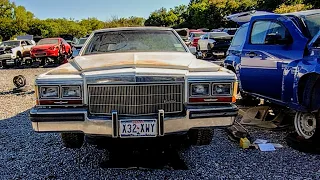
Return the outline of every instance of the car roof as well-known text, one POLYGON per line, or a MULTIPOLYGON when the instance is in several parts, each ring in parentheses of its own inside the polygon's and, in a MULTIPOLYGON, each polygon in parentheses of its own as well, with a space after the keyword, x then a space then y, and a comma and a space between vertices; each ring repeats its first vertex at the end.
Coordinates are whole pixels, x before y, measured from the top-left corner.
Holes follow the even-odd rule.
POLYGON ((313 9, 315 10, 310 10, 295 12, 282 14, 285 15, 293 15, 301 17, 302 16, 307 16, 316 14, 320 14, 320 9, 313 9))
POLYGON ((94 33, 102 32, 117 31, 122 31, 135 30, 139 30, 137 31, 142 30, 140 31, 145 30, 143 31, 148 30, 153 31, 151 30, 164 31, 173 30, 172 28, 162 27, 121 27, 117 28, 109 28, 105 29, 95 30, 94 33))

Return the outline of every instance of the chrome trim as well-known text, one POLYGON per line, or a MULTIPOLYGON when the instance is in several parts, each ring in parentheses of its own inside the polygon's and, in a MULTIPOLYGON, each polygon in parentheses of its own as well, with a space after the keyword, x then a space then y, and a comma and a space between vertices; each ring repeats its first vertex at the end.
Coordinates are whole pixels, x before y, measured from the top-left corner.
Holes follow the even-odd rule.
POLYGON ((88 85, 88 101, 89 111, 91 114, 102 115, 109 115, 112 110, 117 110, 120 115, 146 115, 157 114, 159 109, 164 109, 166 113, 178 113, 183 111, 184 99, 184 90, 183 83, 153 84, 142 84, 128 84, 124 85, 122 84, 114 85, 116 84, 106 85, 88 85), (137 91, 145 91, 144 93, 140 93, 137 91), (127 104, 119 104, 119 102, 123 102, 127 104), (169 102, 173 100, 177 100, 178 101, 169 102), (171 98, 169 99, 163 99, 165 98, 171 98))
POLYGON ((102 75, 97 77, 98 76, 91 77, 91 75, 87 75, 86 78, 87 84, 101 84, 128 83, 154 83, 173 82, 184 82, 184 77, 178 76, 177 77, 171 76, 158 76, 138 75, 118 76, 106 76, 102 75))
MULTIPOLYGON (((223 97, 227 97, 231 96, 232 97, 234 82, 236 81, 230 82, 225 82, 221 83, 214 81, 215 82, 210 82, 210 92, 209 96, 191 96, 191 92, 190 90, 191 84, 196 83, 200 83, 198 84, 205 83, 209 83, 207 82, 191 82, 187 81, 189 82, 187 83, 189 87, 187 89, 188 93, 187 91, 188 98, 187 96, 186 102, 189 104, 203 104, 203 102, 190 102, 189 99, 192 98, 212 98, 223 97), (230 93, 229 95, 212 95, 212 84, 231 84, 230 93)), ((229 103, 229 104, 233 102, 206 102, 209 103, 219 103, 224 104, 229 103)))
POLYGON ((38 84, 34 86, 38 89, 38 93, 40 93, 36 96, 39 98, 35 99, 40 103, 36 106, 42 107, 41 106, 45 107, 58 106, 68 106, 72 107, 83 106, 84 104, 84 93, 82 83, 81 85, 77 84, 79 86, 80 86, 81 93, 81 97, 79 98, 62 98, 62 86, 69 86, 65 84, 56 85, 52 85, 44 84, 38 85, 38 84), (43 87, 56 87, 57 85, 59 93, 59 97, 57 98, 41 98, 41 93, 40 88, 43 87), (60 100, 61 103, 61 101, 74 100, 81 100, 82 102, 82 104, 73 104, 49 105, 41 105, 40 100, 60 100))

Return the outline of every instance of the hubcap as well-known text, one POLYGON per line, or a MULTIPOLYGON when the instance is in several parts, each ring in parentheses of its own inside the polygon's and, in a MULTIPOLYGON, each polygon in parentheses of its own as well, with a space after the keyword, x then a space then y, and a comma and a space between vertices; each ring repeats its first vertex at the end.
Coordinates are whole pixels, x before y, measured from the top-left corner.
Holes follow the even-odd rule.
POLYGON ((310 113, 297 112, 294 121, 294 123, 296 131, 300 137, 301 136, 305 138, 305 139, 309 139, 310 138, 315 134, 316 130, 316 118, 314 114, 310 113))

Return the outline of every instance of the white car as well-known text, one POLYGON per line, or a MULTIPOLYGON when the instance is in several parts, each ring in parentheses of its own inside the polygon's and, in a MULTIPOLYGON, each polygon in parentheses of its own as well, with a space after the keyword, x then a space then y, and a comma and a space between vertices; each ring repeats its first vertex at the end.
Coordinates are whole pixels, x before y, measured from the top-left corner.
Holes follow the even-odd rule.
POLYGON ((226 55, 226 53, 231 43, 233 36, 234 35, 229 35, 228 33, 224 32, 209 32, 203 35, 202 35, 198 42, 197 49, 198 52, 205 52, 210 51, 219 55, 226 55))
MULTIPOLYGON (((233 125, 238 109, 235 103, 237 91, 237 81, 234 73, 224 68, 209 62, 197 59, 191 53, 179 35, 172 28, 141 27, 115 28, 94 31, 85 43, 78 56, 68 63, 60 66, 36 78, 36 106, 29 111, 33 129, 37 132, 54 132, 61 133, 62 141, 66 147, 75 148, 80 148, 84 142, 84 138, 89 139, 117 139, 120 143, 124 143, 142 140, 147 145, 146 140, 154 141, 172 135, 187 135, 192 144, 203 145, 211 143, 213 135, 213 127, 224 127, 233 125)), ((102 141, 107 145, 106 141, 102 141)))
POLYGON ((21 65, 24 61, 25 56, 26 57, 30 57, 30 51, 33 46, 35 46, 35 44, 30 40, 11 40, 9 41, 5 41, 0 44, 0 60, 3 67, 4 68, 12 67, 13 66, 17 66, 21 65))

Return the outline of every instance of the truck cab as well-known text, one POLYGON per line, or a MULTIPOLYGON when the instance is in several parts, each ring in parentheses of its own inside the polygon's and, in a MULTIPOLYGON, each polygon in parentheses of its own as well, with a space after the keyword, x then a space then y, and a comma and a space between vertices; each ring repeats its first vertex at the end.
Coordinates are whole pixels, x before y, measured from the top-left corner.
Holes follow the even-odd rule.
POLYGON ((239 80, 240 90, 243 95, 256 97, 264 99, 276 104, 296 110, 297 113, 294 122, 298 134, 307 139, 315 137, 319 134, 320 120, 320 61, 319 51, 320 21, 320 10, 311 10, 279 15, 280 14, 258 12, 244 13, 229 16, 228 19, 238 22, 241 26, 235 35, 228 52, 228 57, 225 59, 224 66, 236 73, 239 80))

